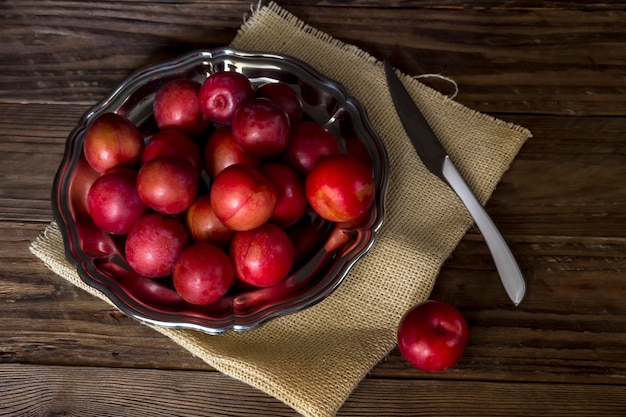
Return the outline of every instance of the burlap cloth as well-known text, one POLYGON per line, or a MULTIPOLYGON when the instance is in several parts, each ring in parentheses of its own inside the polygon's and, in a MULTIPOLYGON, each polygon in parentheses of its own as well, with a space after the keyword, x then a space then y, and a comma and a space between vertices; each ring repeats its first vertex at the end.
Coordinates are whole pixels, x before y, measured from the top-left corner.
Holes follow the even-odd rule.
MULTIPOLYGON (((307 25, 274 3, 253 10, 232 42, 232 46, 243 50, 275 52, 294 56, 308 63, 326 75, 341 82, 366 108, 372 123, 386 145, 390 162, 390 179, 386 204, 385 224, 371 251, 355 265, 343 283, 331 296, 308 310, 272 321, 254 331, 213 336, 194 331, 152 327, 220 371, 270 394, 304 415, 317 417, 334 415, 369 370, 387 355, 396 344, 396 327, 403 313, 414 304, 428 298, 441 266, 473 223, 458 199, 439 179, 427 172, 412 147, 398 119, 388 92, 381 63, 357 47, 339 41, 307 25)), ((525 141, 531 136, 528 130, 479 113, 463 106, 408 76, 402 79, 481 202, 485 203, 525 141)), ((62 237, 53 222, 31 246, 31 251, 57 274, 92 294, 110 302, 103 294, 85 285, 64 255, 62 237)))

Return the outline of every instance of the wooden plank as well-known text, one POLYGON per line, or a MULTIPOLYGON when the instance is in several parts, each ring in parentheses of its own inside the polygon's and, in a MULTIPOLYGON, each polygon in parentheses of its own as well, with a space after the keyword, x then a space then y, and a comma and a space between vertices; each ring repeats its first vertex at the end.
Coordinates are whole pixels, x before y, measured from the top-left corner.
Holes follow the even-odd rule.
MULTIPOLYGON (((128 415, 245 416, 253 414, 279 416, 297 416, 294 411, 271 397, 238 381, 215 372, 187 372, 164 370, 126 369, 9 365, 0 365, 3 389, 0 393, 1 415, 87 415, 110 416, 128 415)), ((499 383, 476 381, 411 381, 388 379, 366 378, 356 389, 336 416, 447 416, 452 415, 475 416, 526 416, 533 415, 558 416, 617 416, 626 413, 626 401, 622 387, 585 384, 535 384, 503 382, 499 383), (371 406, 372 398, 376 398, 376 407, 371 406)))
POLYGON ((435 381, 429 380, 409 381, 369 379, 361 383, 340 411, 337 416, 474 416, 478 417, 489 416, 499 417, 506 416, 560 416, 564 417, 577 416, 620 416, 626 413, 623 394, 623 387, 580 384, 538 384, 472 381, 435 381), (376 398, 376 406, 363 406, 371 401, 370 398, 376 398))
MULTIPOLYGON (((575 10, 492 8, 486 14, 483 6, 475 8, 453 2, 440 4, 438 8, 424 8, 423 2, 414 8, 360 7, 347 3, 344 8, 289 4, 285 7, 309 24, 342 40, 359 46, 381 60, 385 58, 409 74, 440 74, 456 80, 460 89, 458 100, 484 112, 556 114, 567 115, 626 115, 626 104, 624 100, 626 51, 618 45, 626 33, 626 13, 619 2, 610 7, 575 10), (350 19, 343 18, 349 9, 350 19)), ((125 2, 89 3, 90 16, 86 19, 72 2, 20 2, 0 9, 5 23, 0 29, 0 102, 65 102, 94 103, 130 74, 141 67, 171 59, 185 52, 228 44, 235 34, 250 6, 247 2, 222 2, 156 3, 149 8, 125 2)), ((450 85, 432 80, 424 81, 445 92, 452 92, 450 85)))
MULTIPOLYGON (((618 45, 624 29, 622 11, 603 12, 536 10, 529 11, 505 10, 490 11, 447 8, 428 10, 381 10, 375 13, 365 10, 352 11, 350 22, 342 21, 341 14, 326 8, 300 8, 293 6, 293 12, 312 25, 341 39, 373 52, 380 59, 385 58, 400 69, 410 74, 439 74, 452 78, 459 86, 458 100, 484 112, 516 112, 573 115, 614 115, 623 114, 621 93, 624 82, 624 50, 618 45)), ((422 79, 444 92, 452 92, 449 84, 422 79)))
MULTIPOLYGON (((500 380, 626 384, 626 358, 623 354, 626 344, 623 335, 626 331, 626 284, 620 271, 626 269, 625 242, 585 245, 576 241, 569 244, 561 241, 516 243, 513 247, 529 284, 527 297, 519 308, 514 308, 506 297, 484 243, 480 239, 465 238, 444 266, 431 297, 446 301, 459 307, 470 325, 471 335, 466 354, 455 368, 446 373, 427 377, 437 379, 500 380)), ((27 224, 17 227, 4 225, 1 235, 0 284, 0 363, 33 363, 137 368, 141 367, 199 369, 212 368, 153 330, 120 313, 109 305, 80 290, 56 276, 27 251, 28 244, 38 233, 38 224, 27 224)), ((410 367, 396 350, 372 371, 372 376, 423 378, 423 374, 410 367)))
POLYGON ((9 365, 0 365, 0 376, 2 383, 0 394, 0 416, 31 415, 128 416, 143 415, 158 416, 248 416, 254 413, 265 415, 298 416, 295 412, 279 401, 238 381, 215 372, 194 372, 135 369, 109 369, 105 368, 9 365))

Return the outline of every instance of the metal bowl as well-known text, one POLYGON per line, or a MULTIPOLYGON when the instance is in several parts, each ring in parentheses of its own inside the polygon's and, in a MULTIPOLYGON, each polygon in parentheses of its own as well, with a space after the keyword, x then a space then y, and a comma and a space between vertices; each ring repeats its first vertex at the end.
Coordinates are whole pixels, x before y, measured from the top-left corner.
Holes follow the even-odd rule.
POLYGON ((388 176, 388 160, 384 146, 369 122, 364 108, 338 83, 324 76, 308 65, 291 57, 274 54, 243 52, 228 47, 190 53, 175 60, 142 69, 125 80, 109 95, 86 112, 68 138, 64 157, 56 175, 52 192, 53 211, 64 239, 66 257, 76 267, 81 279, 90 286, 102 292, 125 314, 155 325, 198 330, 211 334, 218 334, 229 330, 248 331, 271 319, 302 310, 315 304, 331 294, 340 284, 352 266, 368 251, 383 223, 384 212, 383 208, 388 176), (241 72, 256 85, 280 81, 288 84, 300 94, 306 116, 325 126, 334 134, 344 152, 355 153, 370 161, 377 189, 376 201, 367 218, 357 226, 330 223, 311 213, 289 232, 300 239, 301 249, 309 247, 306 256, 298 260, 289 276, 272 287, 253 289, 234 288, 221 301, 205 306, 195 306, 184 302, 176 293, 169 279, 150 279, 137 275, 130 269, 123 256, 124 237, 104 233, 95 226, 85 208, 88 189, 98 176, 88 165, 82 152, 86 127, 103 112, 114 112, 124 116, 139 126, 146 136, 155 130, 151 104, 157 91, 170 80, 184 78, 202 82, 210 73, 227 69, 241 72))

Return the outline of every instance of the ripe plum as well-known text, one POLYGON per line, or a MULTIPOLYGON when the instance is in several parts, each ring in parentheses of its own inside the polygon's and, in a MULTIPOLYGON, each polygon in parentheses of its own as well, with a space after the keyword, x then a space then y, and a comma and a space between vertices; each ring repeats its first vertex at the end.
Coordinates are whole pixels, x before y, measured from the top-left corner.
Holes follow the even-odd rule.
POLYGON ((302 121, 293 126, 291 140, 283 155, 283 160, 292 166, 301 174, 306 175, 320 158, 330 155, 335 155, 340 153, 339 145, 334 135, 324 127, 313 121, 302 121))
POLYGON ((197 196, 199 179, 192 167, 183 160, 169 156, 160 156, 145 163, 140 169, 137 178, 137 190, 143 202, 149 207, 158 212, 168 214, 177 214, 188 208, 197 196))
POLYGON ((277 192, 277 202, 270 219, 271 222, 284 228, 294 224, 304 215, 308 208, 308 202, 306 196, 304 184, 304 179, 294 170, 288 165, 281 163, 266 163, 259 168, 260 172, 272 183, 277 192))
POLYGON ((198 96, 201 85, 200 83, 191 79, 178 79, 167 82, 157 93, 153 103, 154 118, 160 130, 171 128, 189 134, 198 134, 208 127, 209 121, 205 118, 200 110, 198 96))
POLYGON ((271 223, 266 223, 255 229, 236 233, 231 243, 230 250, 230 255, 235 268, 235 275, 244 282, 259 287, 265 287, 273 285, 285 278, 293 266, 295 253, 293 244, 289 237, 283 229, 271 223))
POLYGON ((87 204, 89 213, 96 226, 106 232, 114 234, 126 234, 137 220, 144 215, 148 208, 139 197, 136 187, 137 172, 129 168, 117 168, 107 172, 97 179, 90 188, 87 197, 87 204))
POLYGON ((230 125, 237 110, 242 104, 254 97, 254 88, 248 78, 243 74, 232 71, 221 71, 210 74, 202 84, 199 94, 199 98, 200 108, 203 114, 210 120, 219 124, 226 125, 230 125))
POLYGON ((173 272, 175 263, 182 252, 189 244, 189 238, 182 223, 170 216, 158 213, 149 213, 140 218, 132 227, 128 234, 125 247, 126 260, 132 269, 139 274, 149 278, 165 277, 173 272))
POLYGON ((265 98, 256 98, 241 106, 234 115, 232 126, 232 133, 236 143, 247 153, 253 157, 266 158, 275 156, 284 151, 290 141, 290 122, 286 113, 274 102, 265 98))
POLYGON ((226 248, 235 232, 224 225, 217 217, 211 205, 209 194, 203 194, 198 197, 187 210, 185 214, 185 222, 194 243, 209 243, 222 248, 226 248))
POLYGON ((199 305, 205 305, 217 301, 225 295, 234 281, 234 272, 230 258, 221 248, 205 243, 199 243, 186 248, 175 263, 173 274, 173 285, 180 296, 190 304, 199 305))
POLYGON ((339 154, 324 157, 317 162, 306 178, 305 189, 310 206, 321 216, 328 220, 336 222, 350 222, 358 218, 370 208, 375 198, 375 185, 371 169, 363 162, 354 156, 345 154, 339 154))
POLYGON ((303 117, 303 109, 301 100, 296 91, 287 84, 282 82, 278 82, 276 83, 269 83, 261 85, 257 90, 258 94, 275 102, 288 116, 292 124, 297 122, 303 117))
POLYGON ((276 204, 277 198, 277 192, 269 180, 253 167, 242 164, 236 164, 230 166, 219 173, 212 185, 210 193, 210 200, 215 214, 225 226, 236 231, 242 231, 256 228, 269 220, 276 204))
POLYGON ((234 140, 230 126, 223 126, 211 134, 204 150, 204 165, 207 172, 211 178, 215 178, 217 174, 227 167, 234 164, 246 164, 257 167, 261 164, 261 160, 253 157, 247 154, 238 146, 234 140))
POLYGON ((135 124, 122 116, 115 113, 103 113, 94 120, 86 130, 83 148, 85 157, 90 166, 100 174, 117 167, 130 167, 138 164, 144 148, 143 136, 135 124))
POLYGON ((141 158, 142 165, 150 160, 160 156, 171 156, 185 160, 194 170, 199 176, 203 168, 201 155, 198 145, 187 135, 179 131, 171 129, 164 129, 153 135, 147 144, 141 158))

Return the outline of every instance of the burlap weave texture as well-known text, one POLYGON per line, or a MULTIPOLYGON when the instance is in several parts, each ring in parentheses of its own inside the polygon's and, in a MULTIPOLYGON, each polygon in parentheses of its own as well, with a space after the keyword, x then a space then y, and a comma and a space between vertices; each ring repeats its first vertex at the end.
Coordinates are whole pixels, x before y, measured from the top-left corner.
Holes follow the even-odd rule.
MULTIPOLYGON (((274 3, 256 9, 244 23, 231 45, 242 50, 282 53, 301 59, 342 84, 366 107, 371 122, 385 144, 390 159, 390 178, 386 204, 385 224, 371 251, 355 265, 344 282, 331 296, 308 310, 272 321, 254 331, 213 336, 194 331, 152 327, 220 371, 260 389, 284 402, 305 416, 322 417, 334 415, 362 379, 395 345, 395 331, 400 317, 412 305, 429 297, 440 267, 472 224, 472 220, 456 196, 441 181, 426 170, 417 156, 398 119, 388 92, 381 63, 354 46, 343 43, 307 25, 274 3)), ((473 111, 429 88, 408 76, 402 76, 405 84, 462 173, 481 201, 485 203, 522 145, 531 135, 527 130, 473 111)), ((64 256, 62 238, 54 222, 31 246, 31 250, 60 276, 106 301, 110 301, 101 293, 85 285, 64 256)))

